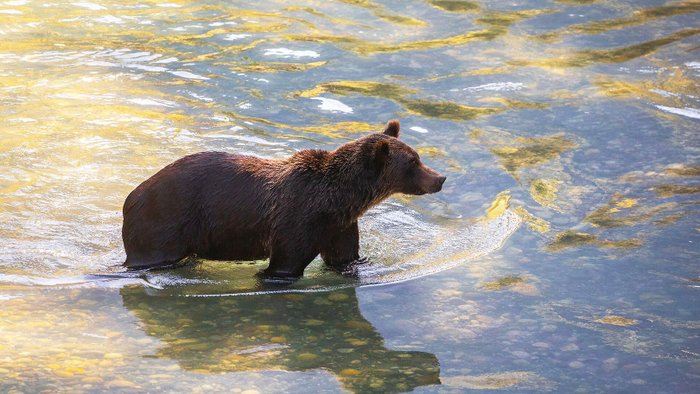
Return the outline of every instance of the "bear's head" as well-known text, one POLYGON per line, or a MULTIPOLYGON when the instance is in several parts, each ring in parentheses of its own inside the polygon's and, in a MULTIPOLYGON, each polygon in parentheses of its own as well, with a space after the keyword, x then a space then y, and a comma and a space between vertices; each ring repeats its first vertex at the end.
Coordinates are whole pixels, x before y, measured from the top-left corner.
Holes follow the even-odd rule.
POLYGON ((366 143, 371 151, 369 161, 373 171, 377 174, 379 184, 385 187, 389 194, 400 193, 414 195, 419 195, 439 192, 446 178, 434 170, 423 164, 417 152, 399 139, 400 125, 398 120, 390 120, 383 133, 379 133, 366 137, 366 143))

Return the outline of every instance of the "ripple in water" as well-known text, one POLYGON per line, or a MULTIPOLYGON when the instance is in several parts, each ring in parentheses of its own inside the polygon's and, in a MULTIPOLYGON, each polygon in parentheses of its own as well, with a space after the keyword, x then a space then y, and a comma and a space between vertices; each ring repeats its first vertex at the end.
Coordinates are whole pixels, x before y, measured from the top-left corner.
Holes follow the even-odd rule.
MULTIPOLYGON (((521 218, 510 210, 505 210, 502 215, 488 220, 480 218, 465 226, 464 220, 440 226, 426 222, 418 213, 398 203, 387 203, 374 208, 361 221, 361 253, 372 261, 356 267, 355 278, 346 277, 326 269, 318 258, 307 269, 303 278, 290 285, 274 285, 259 282, 254 274, 267 265, 265 261, 239 263, 204 261, 173 269, 141 272, 99 272, 89 275, 76 275, 52 277, 44 277, 10 274, 0 274, 0 284, 59 287, 103 287, 116 288, 132 285, 148 286, 149 291, 166 293, 175 296, 213 297, 289 293, 321 292, 350 287, 391 284, 410 280, 436 273, 479 258, 494 252, 515 232, 521 223, 521 218)), ((119 249, 105 255, 115 259, 123 254, 119 249)))

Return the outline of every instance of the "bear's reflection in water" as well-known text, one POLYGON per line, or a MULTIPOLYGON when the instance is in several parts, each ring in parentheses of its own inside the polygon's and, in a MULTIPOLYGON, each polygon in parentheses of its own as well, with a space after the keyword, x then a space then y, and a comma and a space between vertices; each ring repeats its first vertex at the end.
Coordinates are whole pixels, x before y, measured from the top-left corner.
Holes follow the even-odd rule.
POLYGON ((143 287, 126 287, 121 290, 124 305, 140 319, 147 334, 158 338, 163 344, 155 356, 176 360, 183 369, 214 373, 261 370, 305 371, 319 369, 330 371, 337 377, 345 388, 355 392, 393 392, 410 391, 419 386, 439 384, 439 364, 435 354, 415 351, 396 351, 385 348, 382 336, 361 314, 354 288, 328 292, 295 294, 268 294, 255 296, 194 298, 177 296, 160 296, 143 287))

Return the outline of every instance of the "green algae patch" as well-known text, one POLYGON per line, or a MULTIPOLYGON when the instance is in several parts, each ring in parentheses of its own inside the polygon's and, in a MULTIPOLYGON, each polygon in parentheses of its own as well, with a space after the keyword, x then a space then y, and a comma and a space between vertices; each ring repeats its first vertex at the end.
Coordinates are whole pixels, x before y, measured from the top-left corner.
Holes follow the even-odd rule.
POLYGON ((619 18, 589 22, 585 23, 570 25, 563 29, 538 36, 538 38, 549 40, 558 38, 562 35, 573 35, 582 34, 591 35, 638 25, 646 24, 656 19, 679 15, 682 15, 700 12, 700 4, 696 1, 687 1, 678 3, 669 4, 635 11, 630 16, 619 18))
POLYGON ((672 176, 695 177, 700 176, 700 165, 692 164, 694 165, 681 165, 671 166, 667 167, 664 171, 667 175, 672 176))
POLYGON ((534 200, 541 205, 545 207, 553 207, 557 196, 558 186, 562 181, 553 180, 537 179, 531 182, 529 191, 534 200))
MULTIPOLYGON (((320 36, 312 34, 307 35, 295 34, 286 36, 289 40, 302 41, 327 42, 339 43, 346 49, 361 55, 369 55, 380 53, 420 50, 424 50, 462 45, 476 41, 487 41, 492 40, 507 33, 509 27, 513 24, 538 15, 553 12, 545 8, 544 10, 533 10, 498 12, 488 12, 475 22, 488 28, 447 37, 398 43, 393 44, 368 41, 356 38, 339 36, 320 36)), ((371 10, 378 17, 392 23, 418 27, 426 26, 425 22, 417 19, 400 15, 387 13, 378 5, 368 2, 347 1, 343 2, 371 10)), ((465 2, 439 2, 444 7, 453 7, 456 12, 467 12, 455 10, 460 7, 464 8, 468 7, 465 2), (461 3, 465 5, 457 5, 461 3)))
POLYGON ((688 215, 688 213, 686 212, 681 212, 673 214, 654 220, 654 224, 658 226, 666 226, 674 224, 678 222, 679 220, 688 215))
POLYGON ((479 102, 498 103, 510 108, 517 109, 546 109, 550 107, 548 104, 544 103, 522 101, 518 100, 510 99, 502 97, 490 97, 479 100, 479 102))
POLYGON ((547 246, 547 249, 554 251, 593 244, 597 242, 597 237, 591 234, 572 231, 568 230, 556 235, 555 240, 547 246))
POLYGON ((391 44, 374 42, 352 37, 315 34, 290 34, 284 35, 285 40, 303 42, 334 43, 345 49, 364 56, 379 53, 386 53, 417 50, 424 50, 461 45, 475 41, 480 41, 491 40, 505 33, 506 29, 499 28, 497 29, 487 29, 474 31, 458 35, 426 40, 413 41, 391 44))
POLYGON ((533 10, 510 11, 504 11, 500 12, 494 11, 484 13, 482 17, 476 19, 476 23, 490 26, 497 31, 507 31, 507 28, 514 24, 533 17, 554 12, 554 10, 546 9, 531 9, 533 10))
POLYGON ((611 325, 620 326, 624 327, 634 325, 638 323, 638 321, 633 319, 629 319, 621 316, 613 315, 609 315, 604 317, 594 320, 594 322, 611 325))
POLYGON ((518 173, 521 168, 534 166, 550 160, 558 158, 562 152, 572 149, 577 146, 575 143, 559 135, 527 139, 526 140, 529 144, 525 146, 513 147, 511 146, 492 148, 491 152, 498 157, 501 164, 514 178, 518 179, 518 173))
POLYGON ((315 97, 324 93, 329 93, 346 96, 353 94, 358 94, 370 97, 377 97, 392 100, 404 107, 408 113, 428 117, 460 121, 469 120, 502 112, 509 109, 542 108, 542 104, 495 98, 491 101, 502 103, 504 107, 476 107, 445 101, 433 101, 425 99, 406 97, 419 92, 414 89, 388 83, 368 81, 333 81, 319 84, 310 89, 297 92, 292 96, 301 97, 315 97))
POLYGON ((356 21, 350 19, 335 17, 331 16, 319 11, 316 9, 311 7, 297 6, 288 6, 282 10, 295 12, 293 11, 305 12, 311 15, 325 19, 335 24, 342 24, 356 26, 362 26, 362 24, 356 21))
POLYGON ((471 120, 483 116, 490 115, 504 111, 506 108, 473 107, 455 103, 442 101, 437 102, 421 99, 415 99, 399 98, 396 101, 403 105, 409 113, 423 116, 460 121, 461 120, 471 120))
POLYGON ((341 95, 359 94, 372 97, 378 97, 390 99, 395 99, 400 98, 405 95, 417 93, 414 89, 407 88, 392 84, 378 82, 364 81, 336 81, 334 82, 322 83, 315 86, 314 88, 296 93, 295 95, 301 97, 315 97, 323 93, 331 93, 341 95))
POLYGON ((667 203, 648 208, 641 207, 637 208, 638 199, 624 198, 620 195, 614 195, 607 204, 595 210, 586 216, 583 221, 596 227, 605 228, 613 228, 617 227, 638 225, 649 220, 661 212, 669 210, 679 206, 675 203, 667 203))
POLYGON ((558 3, 574 5, 586 5, 595 3, 601 1, 599 0, 554 0, 558 3))
POLYGON ((517 66, 534 66, 548 68, 565 68, 586 67, 592 65, 600 64, 623 63, 652 53, 664 46, 681 40, 690 37, 700 34, 700 29, 685 29, 669 35, 665 37, 621 48, 590 50, 585 50, 577 52, 571 55, 539 60, 514 60, 507 63, 517 66))
POLYGON ((664 184, 652 187, 651 189, 659 196, 665 198, 671 197, 676 195, 680 195, 693 194, 700 193, 700 186, 688 185, 664 184))
POLYGON ((326 65, 328 61, 319 61, 321 62, 301 63, 269 62, 259 62, 240 65, 230 68, 230 70, 240 72, 274 73, 277 72, 300 72, 326 65))
POLYGON ((515 285, 526 282, 524 278, 517 276, 507 276, 497 280, 483 284, 482 288, 489 290, 499 290, 515 285))
POLYGON ((427 25, 427 23, 423 21, 418 19, 397 14, 391 14, 383 12, 376 12, 375 15, 381 19, 390 22, 397 24, 409 26, 419 27, 423 27, 427 25))
POLYGON ((416 26, 420 27, 428 25, 425 22, 414 18, 387 12, 383 6, 366 0, 338 0, 341 2, 350 5, 363 8, 369 10, 377 17, 381 19, 392 23, 410 26, 416 26))
POLYGON ((364 42, 360 44, 351 46, 347 48, 361 55, 368 55, 378 53, 434 49, 443 47, 463 45, 475 41, 487 41, 492 40, 506 33, 506 29, 486 29, 469 32, 464 34, 434 39, 392 44, 383 44, 368 42, 364 42))
POLYGON ((481 8, 478 2, 462 0, 430 0, 429 3, 435 7, 446 11, 453 12, 473 12, 477 11, 481 8))
POLYGON ((556 235, 554 240, 546 246, 546 249, 550 251, 558 251, 585 246, 594 246, 602 248, 636 248, 642 246, 642 241, 638 239, 632 239, 616 241, 608 240, 601 240, 596 236, 592 234, 567 230, 556 235))

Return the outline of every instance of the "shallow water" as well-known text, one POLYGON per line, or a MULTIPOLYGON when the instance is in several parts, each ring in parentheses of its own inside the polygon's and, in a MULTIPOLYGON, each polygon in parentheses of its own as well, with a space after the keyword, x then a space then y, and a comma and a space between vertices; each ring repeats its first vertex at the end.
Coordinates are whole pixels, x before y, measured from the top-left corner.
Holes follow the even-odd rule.
POLYGON ((79 391, 304 392, 404 392, 460 392, 465 390, 554 391, 693 392, 700 384, 699 221, 700 165, 700 1, 521 1, 504 4, 473 1, 193 2, 76 1, 47 3, 24 0, 0 1, 0 392, 79 391), (252 276, 266 263, 201 262, 170 270, 126 275, 122 270, 121 203, 137 184, 179 156, 204 150, 220 150, 280 158, 304 148, 330 148, 380 128, 391 117, 402 121, 402 139, 418 150, 426 163, 449 177, 441 194, 417 197, 396 196, 370 211, 361 222, 362 252, 374 261, 352 281, 312 263, 304 279, 286 288, 259 284, 252 276))

